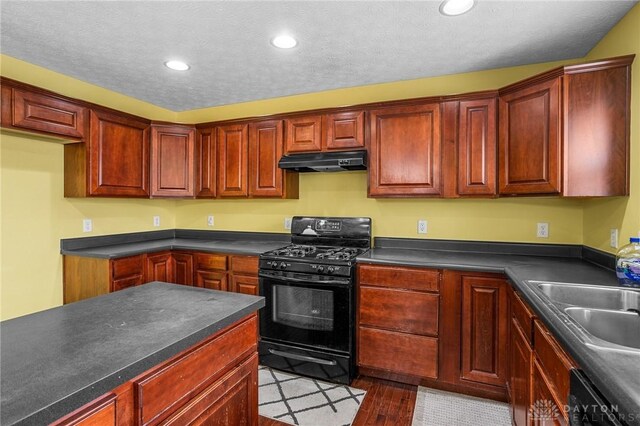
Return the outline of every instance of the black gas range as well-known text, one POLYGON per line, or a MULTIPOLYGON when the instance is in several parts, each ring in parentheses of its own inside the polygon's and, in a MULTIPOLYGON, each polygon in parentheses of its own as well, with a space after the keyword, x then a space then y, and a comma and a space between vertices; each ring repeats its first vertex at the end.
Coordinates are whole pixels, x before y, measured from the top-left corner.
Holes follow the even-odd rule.
POLYGON ((355 377, 355 258, 370 249, 371 231, 371 222, 370 218, 294 217, 292 221, 292 244, 260 255, 260 294, 266 298, 266 306, 260 311, 260 362, 271 367, 340 383, 349 383, 355 377))

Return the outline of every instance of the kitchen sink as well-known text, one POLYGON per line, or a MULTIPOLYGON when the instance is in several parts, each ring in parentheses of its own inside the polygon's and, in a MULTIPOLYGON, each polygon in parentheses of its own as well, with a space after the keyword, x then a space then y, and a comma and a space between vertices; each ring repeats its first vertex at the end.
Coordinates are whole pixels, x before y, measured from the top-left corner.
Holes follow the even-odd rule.
POLYGON ((544 282, 536 285, 542 294, 553 302, 562 304, 596 309, 623 310, 633 309, 640 310, 640 291, 625 289, 617 287, 610 287, 568 284, 544 282))
POLYGON ((565 323, 581 331, 584 340, 596 346, 609 349, 640 350, 640 290, 625 288, 551 282, 531 281, 532 287, 549 306, 554 308, 559 312, 560 316, 566 318, 565 323))
POLYGON ((636 311, 620 311, 571 307, 564 310, 567 315, 579 324, 586 331, 593 336, 601 340, 623 346, 640 349, 640 314, 636 311))

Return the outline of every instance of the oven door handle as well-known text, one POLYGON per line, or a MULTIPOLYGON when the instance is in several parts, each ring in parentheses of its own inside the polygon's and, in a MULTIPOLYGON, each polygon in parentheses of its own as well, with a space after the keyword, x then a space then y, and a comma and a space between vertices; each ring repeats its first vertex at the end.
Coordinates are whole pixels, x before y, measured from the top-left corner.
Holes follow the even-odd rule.
POLYGON ((268 352, 274 355, 283 357, 297 360, 302 361, 312 362, 318 364, 334 366, 338 363, 334 360, 329 360, 308 356, 286 352, 270 348, 269 347, 268 352))
POLYGON ((259 277, 272 279, 286 282, 290 282, 310 284, 329 284, 348 285, 352 282, 348 279, 332 278, 326 280, 318 279, 304 279, 287 276, 271 274, 266 272, 260 272, 259 277))

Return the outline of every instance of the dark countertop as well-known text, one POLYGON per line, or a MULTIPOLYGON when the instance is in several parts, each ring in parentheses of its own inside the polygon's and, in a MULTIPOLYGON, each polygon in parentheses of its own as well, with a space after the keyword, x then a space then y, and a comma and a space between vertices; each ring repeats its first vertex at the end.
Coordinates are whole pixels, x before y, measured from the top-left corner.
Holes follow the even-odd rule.
POLYGON ((606 349, 585 344, 576 333, 566 317, 543 300, 533 288, 534 284, 529 281, 547 281, 612 286, 618 286, 614 271, 573 257, 532 256, 494 253, 490 254, 470 251, 422 249, 416 248, 414 244, 408 244, 411 248, 398 248, 402 243, 395 242, 391 248, 376 248, 358 257, 358 263, 387 264, 461 270, 504 273, 519 292, 544 323, 550 329, 566 351, 576 360, 580 367, 611 404, 618 405, 619 411, 633 417, 627 417, 627 423, 640 426, 640 351, 626 351, 606 349))
POLYGON ((260 297, 157 282, 147 284, 5 321, 0 323, 1 401, 0 406, 2 425, 24 424, 29 425, 47 424, 76 409, 264 306, 264 299, 260 297))
POLYGON ((208 231, 184 230, 169 230, 80 238, 61 240, 61 254, 74 256, 112 259, 146 253, 150 253, 168 250, 190 250, 206 252, 251 255, 256 255, 282 247, 289 244, 291 237, 287 234, 248 232, 208 231))

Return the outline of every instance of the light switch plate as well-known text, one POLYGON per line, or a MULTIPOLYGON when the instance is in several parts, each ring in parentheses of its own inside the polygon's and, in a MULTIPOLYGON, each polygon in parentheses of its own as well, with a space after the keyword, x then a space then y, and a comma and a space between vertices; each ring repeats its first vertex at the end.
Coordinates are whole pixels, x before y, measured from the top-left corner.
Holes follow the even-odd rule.
POLYGON ((92 232, 92 219, 83 219, 83 232, 92 232))
POLYGON ((287 230, 291 230, 292 219, 291 217, 287 217, 285 218, 284 219, 284 229, 287 230))
POLYGON ((153 226, 155 227, 159 227, 160 225, 160 216, 153 216, 153 226))
POLYGON ((212 215, 208 215, 207 218, 207 226, 213 227, 214 225, 214 216, 212 215))

